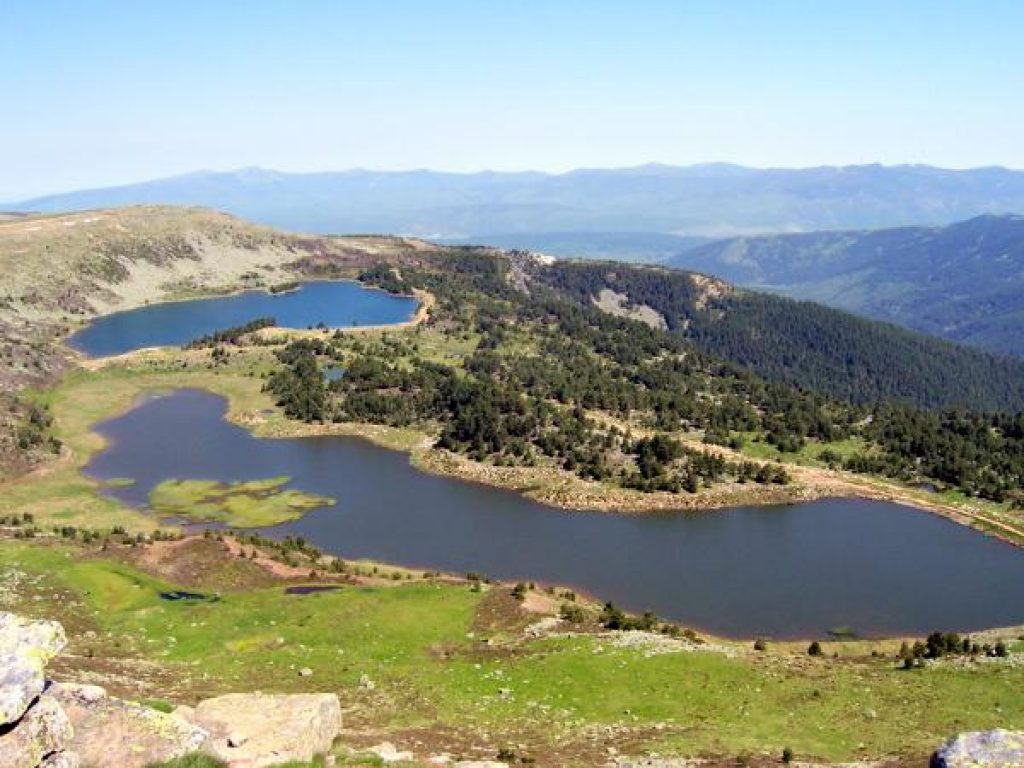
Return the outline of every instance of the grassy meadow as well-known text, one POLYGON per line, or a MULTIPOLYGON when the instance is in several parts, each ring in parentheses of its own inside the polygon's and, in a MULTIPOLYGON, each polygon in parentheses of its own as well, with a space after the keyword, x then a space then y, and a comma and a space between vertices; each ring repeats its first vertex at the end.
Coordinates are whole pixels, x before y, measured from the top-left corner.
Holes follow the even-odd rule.
POLYGON ((588 756, 614 748, 687 755, 778 754, 788 745, 800 757, 834 760, 926 753, 950 733, 967 729, 1024 726, 1024 668, 1011 662, 941 663, 908 672, 897 668, 894 642, 826 642, 824 657, 810 658, 801 644, 778 644, 756 653, 749 644, 713 642, 706 646, 657 643, 638 633, 554 633, 536 637, 522 628, 534 620, 501 586, 482 591, 464 583, 433 579, 353 586, 300 596, 286 594, 279 584, 221 592, 217 601, 166 601, 159 594, 179 587, 113 553, 85 552, 53 542, 7 542, 0 550, 0 573, 32 585, 14 595, 5 594, 3 608, 65 620, 72 634, 69 667, 87 669, 98 657, 156 665, 166 673, 155 696, 178 703, 236 690, 339 692, 353 732, 386 730, 395 735, 455 734, 455 743, 497 750, 524 744, 523 754, 588 756))
MULTIPOLYGON (((179 581, 146 560, 147 543, 128 553, 43 539, 4 542, 0 550, 0 581, 20 585, 0 592, 0 609, 64 620, 73 641, 59 672, 102 681, 118 692, 125 679, 137 682, 125 695, 177 704, 231 691, 337 691, 345 707, 346 742, 355 749, 388 739, 486 760, 510 752, 548 765, 593 764, 611 754, 778 756, 788 746, 800 758, 834 761, 894 756, 918 762, 952 732, 998 727, 1024 728, 1024 667, 1011 661, 946 661, 908 672, 897 668, 898 640, 825 642, 825 657, 810 658, 803 643, 774 644, 756 653, 749 644, 714 640, 700 647, 634 633, 523 631, 530 624, 558 612, 558 602, 532 614, 512 598, 506 585, 482 590, 458 579, 401 576, 308 595, 286 595, 279 580, 226 553, 205 567, 197 583, 179 581), (159 593, 181 589, 217 590, 217 601, 162 600, 159 593)), ((57 388, 32 395, 53 414, 55 436, 65 444, 61 457, 29 477, 0 487, 0 514, 30 513, 42 530, 57 526, 153 533, 157 518, 106 499, 80 469, 104 443, 91 426, 128 408, 141 395, 184 387, 202 388, 227 397, 230 418, 265 437, 313 433, 322 427, 288 422, 262 390, 263 377, 272 367, 270 349, 255 347, 233 352, 225 364, 212 365, 207 352, 151 351, 73 372, 57 388)), ((261 526, 293 518, 324 501, 281 489, 283 478, 230 485, 181 478, 156 486, 151 507, 163 514, 222 522, 234 527, 261 526)), ((462 358, 477 340, 417 331, 419 354, 450 364, 462 358)), ((422 431, 334 424, 329 429, 362 435, 390 447, 407 450, 423 447, 422 431)), ((770 455, 775 448, 748 440, 743 452, 761 459, 781 459, 814 468, 825 446, 809 445, 796 457, 770 455)), ((859 445, 827 445, 839 453, 858 450, 859 445)), ((361 760, 343 752, 342 763, 361 760)))

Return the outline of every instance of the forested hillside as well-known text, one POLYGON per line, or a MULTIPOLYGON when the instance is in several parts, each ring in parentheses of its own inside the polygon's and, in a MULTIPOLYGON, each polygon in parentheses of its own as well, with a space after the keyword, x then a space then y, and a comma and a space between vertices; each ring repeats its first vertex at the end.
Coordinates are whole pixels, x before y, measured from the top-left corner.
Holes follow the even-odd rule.
MULTIPOLYGON (((832 347, 809 356, 821 365, 821 380, 834 389, 865 387, 915 389, 907 366, 884 376, 884 365, 905 353, 924 366, 927 353, 938 350, 934 365, 980 388, 986 375, 1009 377, 993 358, 854 319, 844 328, 841 313, 825 311, 827 319, 817 327, 802 304, 776 299, 743 307, 744 297, 681 273, 638 268, 625 271, 612 283, 664 308, 687 304, 697 308, 673 316, 673 329, 664 330, 604 312, 582 297, 609 265, 539 264, 522 255, 463 249, 427 255, 402 267, 400 277, 383 266, 363 272, 362 280, 395 288, 427 290, 438 298, 431 322, 459 352, 443 360, 421 348, 416 336, 366 341, 338 332, 328 339, 298 340, 277 353, 281 367, 266 383, 288 415, 307 421, 365 422, 416 428, 437 435, 437 446, 498 467, 554 467, 587 479, 645 492, 693 493, 719 483, 786 484, 789 476, 757 461, 734 461, 694 446, 692 436, 739 451, 749 439, 794 454, 813 442, 828 465, 910 482, 926 480, 1001 503, 1019 504, 1024 468, 1024 422, 1017 397, 1016 415, 947 408, 932 410, 889 402, 867 405, 784 381, 782 364, 776 382, 766 381, 745 367, 706 350, 715 345, 730 353, 729 335, 702 334, 688 328, 723 321, 734 308, 751 322, 789 322, 765 334, 765 350, 756 359, 766 361, 817 328, 835 327, 839 339, 858 339, 862 325, 889 333, 863 343, 895 341, 894 349, 881 349, 861 379, 828 368, 840 353, 832 347), (346 374, 326 384, 322 372, 325 366, 342 365, 346 374), (522 271, 533 274, 522 288, 522 271), (982 368, 970 374, 971 360, 982 368), (844 444, 845 456, 832 449, 844 444)), ((923 401, 942 399, 941 369, 935 366, 932 392, 922 385, 915 391, 923 401)), ((847 357, 852 371, 861 366, 856 349, 847 357)))
POLYGON ((999 357, 814 304, 733 288, 724 283, 682 271, 604 263, 560 262, 537 271, 538 279, 581 302, 588 302, 604 288, 626 295, 633 304, 649 306, 663 316, 667 325, 706 353, 746 366, 769 380, 786 382, 860 404, 893 399, 923 407, 952 406, 1012 411, 1024 406, 1024 361, 999 357))
MULTIPOLYGON (((429 328, 446 352, 420 347, 416 336, 364 341, 341 333, 328 341, 298 342, 279 355, 280 370, 267 382, 290 416, 305 420, 336 420, 411 426, 436 436, 439 446, 488 464, 550 467, 631 490, 682 493, 716 485, 778 486, 788 479, 754 455, 725 457, 700 450, 701 441, 742 449, 749 440, 785 453, 841 446, 829 460, 851 471, 933 481, 990 499, 1016 503, 1024 472, 1020 410, 1024 407, 1024 362, 996 357, 818 306, 739 290, 717 280, 674 270, 605 263, 545 262, 526 253, 463 247, 441 247, 399 239, 297 238, 261 230, 204 211, 139 210, 38 221, 12 234, 7 263, 22 282, 10 282, 8 332, 27 316, 46 319, 48 332, 23 345, 26 362, 8 385, 10 401, 20 403, 18 388, 39 380, 26 373, 61 355, 59 340, 75 309, 85 316, 117 299, 137 304, 174 286, 167 277, 228 289, 282 284, 283 279, 354 277, 394 292, 422 289, 436 297, 429 328), (200 224, 212 227, 195 248, 167 249, 200 224), (50 272, 25 274, 13 268, 37 254, 52 261, 50 272), (645 306, 648 324, 610 313, 622 305, 645 306), (101 262, 87 259, 92 236, 115 255, 101 262), (324 383, 322 368, 340 362, 346 375, 324 383), (618 298, 610 305, 594 305, 602 290, 618 298), (111 264, 101 275, 87 267, 111 264)), ((46 441, 49 425, 45 411, 27 413, 11 411, 29 452, 46 441)), ((216 365, 248 330, 242 327, 209 336, 193 352, 211 347, 211 365, 216 365)))
POLYGON ((734 283, 819 302, 942 337, 999 352, 1024 355, 1024 216, 982 216, 944 227, 909 227, 869 231, 845 231, 735 238, 692 248, 665 262, 670 265, 713 274, 734 283))

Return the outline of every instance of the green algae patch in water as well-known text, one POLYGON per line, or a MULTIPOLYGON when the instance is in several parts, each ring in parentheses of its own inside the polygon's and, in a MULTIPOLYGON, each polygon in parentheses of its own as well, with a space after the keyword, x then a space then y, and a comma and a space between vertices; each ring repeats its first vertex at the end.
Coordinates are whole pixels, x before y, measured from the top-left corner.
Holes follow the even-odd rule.
POLYGON ((299 519, 309 510, 335 504, 333 499, 283 487, 291 479, 286 476, 235 483, 224 483, 208 480, 166 480, 155 486, 149 494, 149 506, 156 513, 163 516, 184 518, 196 522, 218 522, 230 527, 243 528, 268 527, 299 519))

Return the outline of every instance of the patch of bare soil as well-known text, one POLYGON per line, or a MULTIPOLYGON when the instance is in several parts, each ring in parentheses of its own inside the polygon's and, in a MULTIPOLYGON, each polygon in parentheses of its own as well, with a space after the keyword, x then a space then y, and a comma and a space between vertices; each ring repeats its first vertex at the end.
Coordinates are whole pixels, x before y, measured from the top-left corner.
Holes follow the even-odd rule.
POLYGON ((604 312, 613 316, 636 320, 644 323, 652 328, 664 330, 668 327, 665 317, 650 306, 644 305, 631 305, 627 295, 604 287, 592 300, 595 305, 604 312))
POLYGON ((692 283, 697 290, 698 295, 694 305, 698 310, 705 311, 712 302, 727 295, 732 291, 732 287, 728 283, 714 278, 699 274, 693 273, 690 277, 692 283))
MULTIPOLYGON (((501 633, 520 635, 528 625, 536 621, 536 611, 531 611, 525 608, 525 599, 522 603, 513 596, 511 588, 504 586, 492 586, 478 603, 470 626, 472 631, 479 636, 484 637, 501 633)), ((528 597, 536 593, 528 592, 528 597)))
MULTIPOLYGON (((239 549, 234 541, 220 541, 199 536, 193 536, 174 541, 156 541, 144 546, 119 549, 122 559, 150 574, 178 586, 217 591, 241 590, 273 585, 280 577, 262 564, 239 556, 239 549)), ((307 568, 302 575, 308 574, 307 568)))
POLYGON ((259 569, 266 575, 272 576, 272 581, 292 579, 305 579, 310 575, 311 569, 308 565, 304 567, 288 565, 272 558, 260 548, 242 544, 232 537, 225 537, 222 545, 230 555, 242 562, 246 562, 259 569))

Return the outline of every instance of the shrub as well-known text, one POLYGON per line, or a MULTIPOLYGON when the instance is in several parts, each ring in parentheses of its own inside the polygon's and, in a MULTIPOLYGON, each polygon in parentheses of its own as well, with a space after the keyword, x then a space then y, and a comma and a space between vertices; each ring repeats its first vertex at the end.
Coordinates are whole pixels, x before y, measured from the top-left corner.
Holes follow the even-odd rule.
POLYGON ((167 761, 147 764, 144 768, 226 768, 227 764, 217 759, 201 753, 192 753, 167 761))
POLYGON ((614 630, 619 629, 623 629, 626 619, 625 614, 619 609, 613 603, 609 601, 603 607, 600 617, 600 622, 605 628, 614 630))
POLYGON ((572 624, 582 624, 586 619, 586 613, 583 608, 578 605, 567 603, 562 603, 560 610, 560 618, 572 624))
POLYGON ((165 713, 171 713, 174 709, 174 705, 167 701, 160 699, 145 699, 142 703, 152 709, 165 713))

